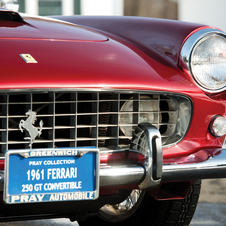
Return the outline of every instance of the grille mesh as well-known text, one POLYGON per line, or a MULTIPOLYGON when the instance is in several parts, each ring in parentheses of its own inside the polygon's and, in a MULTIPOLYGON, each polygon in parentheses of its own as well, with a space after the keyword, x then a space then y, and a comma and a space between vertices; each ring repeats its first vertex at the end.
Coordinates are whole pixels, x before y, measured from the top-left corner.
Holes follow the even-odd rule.
POLYGON ((152 114, 153 118, 152 124, 158 127, 162 136, 163 144, 167 145, 181 139, 182 135, 180 135, 181 131, 178 131, 178 123, 182 114, 180 105, 184 104, 190 108, 186 110, 190 122, 190 114, 191 110, 190 101, 185 97, 174 95, 145 93, 123 92, 85 92, 81 91, 65 92, 52 91, 48 92, 6 93, 0 94, 0 135, 1 153, 11 149, 38 148, 97 146, 101 149, 110 149, 114 150, 128 148, 130 144, 131 135, 125 135, 123 129, 127 128, 134 130, 139 122, 142 114, 152 114), (20 119, 26 120, 27 116, 24 114, 30 110, 37 112, 37 119, 34 125, 37 129, 41 119, 44 123, 41 136, 36 138, 34 143, 29 147, 30 141, 23 138, 29 136, 28 131, 24 130, 22 134, 19 128, 20 119), (148 98, 148 103, 154 106, 151 111, 146 112, 139 108, 144 96, 148 98), (133 110, 129 112, 121 111, 126 101, 132 101, 133 110), (128 124, 122 123, 122 118, 128 115, 132 116, 132 122, 128 124))

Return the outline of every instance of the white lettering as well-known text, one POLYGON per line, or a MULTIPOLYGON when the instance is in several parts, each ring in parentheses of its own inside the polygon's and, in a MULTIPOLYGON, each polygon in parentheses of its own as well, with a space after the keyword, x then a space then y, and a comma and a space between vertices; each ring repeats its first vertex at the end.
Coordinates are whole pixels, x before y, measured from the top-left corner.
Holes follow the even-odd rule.
POLYGON ((60 178, 60 168, 57 168, 57 176, 55 177, 60 178))
POLYGON ((65 169, 63 168, 61 168, 61 177, 59 178, 64 178, 65 169))
POLYGON ((60 190, 75 189, 82 189, 82 181, 77 181, 79 182, 67 182, 51 183, 45 183, 43 187, 45 191, 55 191, 60 190))
POLYGON ((60 198, 61 201, 63 197, 63 194, 59 194, 60 198))
POLYGON ((44 195, 39 194, 37 195, 38 201, 42 202, 40 201, 42 201, 44 196, 46 195, 42 194, 44 195))
POLYGON ((37 200, 36 195, 31 195, 29 201, 30 202, 37 202, 37 200))
POLYGON ((71 175, 69 173, 69 169, 67 167, 66 174, 64 177, 66 179, 67 178, 71 178, 71 175))
POLYGON ((50 150, 34 151, 30 151, 29 156, 33 157, 38 156, 77 156, 79 152, 79 150, 70 149, 66 149, 58 150, 50 149, 50 150))
POLYGON ((68 199, 68 197, 67 193, 64 193, 63 195, 63 199, 66 200, 68 199))
POLYGON ((73 193, 68 193, 68 200, 73 200, 73 193))
POLYGON ((52 179, 56 179, 56 175, 55 177, 56 172, 56 168, 53 168, 52 171, 52 179))
POLYGON ((51 170, 53 169, 47 169, 47 179, 49 179, 51 174, 51 170))
POLYGON ((69 159, 67 160, 47 160, 49 161, 46 160, 42 163, 45 165, 55 165, 70 164, 75 164, 75 160, 73 159, 69 159))
POLYGON ((29 161, 29 166, 34 166, 43 164, 42 163, 42 161, 29 161))
POLYGON ((28 202, 29 196, 27 195, 21 195, 20 202, 28 202))
POLYGON ((48 190, 47 186, 47 182, 45 185, 44 183, 44 190, 47 191, 48 190))
POLYGON ((17 201, 18 200, 20 200, 20 196, 16 195, 15 195, 11 197, 11 202, 13 203, 17 201))
POLYGON ((70 200, 93 200, 95 197, 95 192, 77 192, 73 193, 61 193, 53 194, 50 196, 49 201, 54 201, 65 200, 63 201, 70 200))
POLYGON ((77 167, 69 167, 71 168, 66 168, 66 171, 65 168, 48 168, 47 171, 47 179, 61 179, 65 178, 63 179, 72 178, 77 178, 77 167))
POLYGON ((51 194, 49 201, 55 201, 54 194, 51 194))
POLYGON ((34 186, 34 190, 37 191, 41 191, 42 189, 42 185, 44 184, 35 184, 34 186))
POLYGON ((80 180, 78 183, 78 187, 76 187, 81 189, 83 187, 81 186, 82 182, 80 180))
POLYGON ((35 156, 37 154, 33 151, 31 151, 30 154, 31 157, 35 156))
POLYGON ((49 201, 56 201, 79 200, 93 200, 95 197, 95 192, 71 192, 69 193, 55 193, 50 195, 50 196, 47 194, 27 195, 17 195, 11 196, 11 203, 21 203, 36 202, 40 202, 47 201, 47 197, 49 201))

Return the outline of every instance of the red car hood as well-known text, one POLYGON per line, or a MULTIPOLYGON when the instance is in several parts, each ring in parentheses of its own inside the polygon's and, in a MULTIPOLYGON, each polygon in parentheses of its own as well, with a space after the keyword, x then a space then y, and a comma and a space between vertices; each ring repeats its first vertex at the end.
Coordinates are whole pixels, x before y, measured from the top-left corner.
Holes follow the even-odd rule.
POLYGON ((79 26, 61 22, 28 17, 25 23, 1 21, 0 26, 1 31, 0 34, 2 55, 1 56, 1 70, 0 85, 1 89, 20 89, 67 88, 94 88, 135 89, 158 90, 180 92, 196 92, 199 90, 192 80, 184 74, 177 68, 171 68, 155 60, 133 45, 125 45, 112 39, 108 40, 105 36, 79 26), (37 63, 26 63, 19 55, 21 54, 29 54, 34 57, 37 63))
MULTIPOLYGON (((0 35, 0 39, 8 38, 9 39, 34 39, 63 40, 67 40, 85 42, 89 41, 98 42, 106 41, 108 39, 104 36, 87 29, 80 26, 69 23, 47 18, 44 20, 38 17, 27 17, 25 21, 10 21, 0 20, 0 28, 1 30, 0 35)), ((1 15, 1 10, 0 13, 1 15)))

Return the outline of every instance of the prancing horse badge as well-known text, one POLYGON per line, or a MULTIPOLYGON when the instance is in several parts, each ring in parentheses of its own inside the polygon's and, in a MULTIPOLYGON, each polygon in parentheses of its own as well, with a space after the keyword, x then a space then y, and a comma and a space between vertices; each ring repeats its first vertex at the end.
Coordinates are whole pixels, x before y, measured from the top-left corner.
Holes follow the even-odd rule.
POLYGON ((42 131, 43 124, 44 124, 42 120, 39 122, 40 129, 39 130, 35 127, 34 126, 35 122, 37 119, 36 115, 37 113, 33 111, 29 110, 26 114, 28 117, 26 121, 25 121, 22 119, 21 121, 20 119, 19 128, 23 133, 23 128, 27 130, 29 133, 30 137, 26 137, 23 139, 28 140, 30 140, 30 144, 29 146, 34 143, 36 137, 41 135, 42 131))

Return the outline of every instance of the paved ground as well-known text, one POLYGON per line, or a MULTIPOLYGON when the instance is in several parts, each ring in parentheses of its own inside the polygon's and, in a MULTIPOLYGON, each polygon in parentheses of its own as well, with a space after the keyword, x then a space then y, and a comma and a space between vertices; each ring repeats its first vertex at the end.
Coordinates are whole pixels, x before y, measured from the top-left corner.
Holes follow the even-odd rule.
POLYGON ((200 196, 199 203, 192 221, 190 225, 193 226, 226 226, 226 179, 215 179, 213 180, 203 180, 202 183, 201 195, 200 196))
MULTIPOLYGON (((203 180, 202 184, 202 188, 199 203, 196 212, 190 226, 226 226, 226 179, 215 179, 213 180, 203 180)), ((20 222, 0 223, 0 226, 78 226, 77 222, 72 223, 67 219, 55 219, 51 220, 47 220, 29 221, 20 222)))
POLYGON ((195 214, 190 226, 225 226, 226 224, 226 204, 218 203, 199 203, 195 214))
POLYGON ((225 203, 226 205, 226 179, 214 179, 210 180, 202 180, 202 186, 199 202, 218 203, 225 203))

